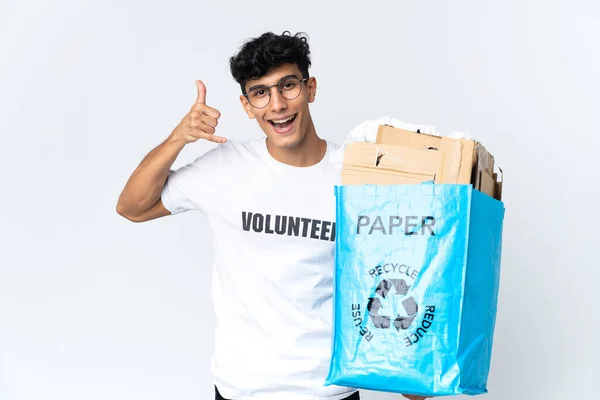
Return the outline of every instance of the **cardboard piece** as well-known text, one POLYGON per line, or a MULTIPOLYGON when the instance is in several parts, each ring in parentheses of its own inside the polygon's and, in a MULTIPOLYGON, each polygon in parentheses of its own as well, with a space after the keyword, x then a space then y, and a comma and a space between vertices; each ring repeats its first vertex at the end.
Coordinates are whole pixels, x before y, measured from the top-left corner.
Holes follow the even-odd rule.
POLYGON ((500 174, 494 173, 494 179, 496 182, 496 194, 495 198, 498 200, 502 200, 502 191, 503 177, 503 173, 502 168, 498 167, 500 174), (500 179, 498 181, 498 177, 499 175, 500 179))
POLYGON ((365 142, 354 142, 347 145, 344 155, 344 167, 342 173, 342 184, 348 184, 348 177, 353 176, 352 181, 356 181, 358 176, 367 179, 363 183, 376 180, 382 184, 417 183, 436 179, 436 176, 441 176, 441 153, 405 147, 365 142))
POLYGON ((498 175, 494 171, 494 158, 481 143, 467 139, 457 139, 436 136, 409 131, 381 124, 378 130, 376 142, 353 142, 348 144, 345 151, 342 178, 342 185, 363 184, 414 184, 430 181, 439 184, 473 184, 474 188, 501 201, 502 187, 502 170, 500 169, 501 180, 498 182, 498 175))
POLYGON ((491 197, 496 198, 496 180, 488 172, 484 171, 479 171, 479 177, 480 187, 479 191, 488 195, 491 197))
POLYGON ((443 153, 443 165, 441 169, 442 175, 435 183, 463 184, 471 183, 472 179, 472 170, 477 158, 475 147, 475 141, 464 139, 454 139, 413 132, 385 125, 379 126, 376 143, 404 146, 412 148, 433 151, 438 151, 443 153))
POLYGON ((441 137, 409 131, 387 125, 380 125, 377 132, 376 143, 382 143, 415 148, 431 149, 435 149, 439 150, 441 147, 442 138, 441 137))
POLYGON ((476 167, 473 171, 473 176, 472 183, 474 184, 474 188, 481 191, 481 187, 482 183, 480 180, 481 172, 485 172, 492 177, 494 173, 494 158, 481 143, 476 142, 475 148, 477 155, 476 167))

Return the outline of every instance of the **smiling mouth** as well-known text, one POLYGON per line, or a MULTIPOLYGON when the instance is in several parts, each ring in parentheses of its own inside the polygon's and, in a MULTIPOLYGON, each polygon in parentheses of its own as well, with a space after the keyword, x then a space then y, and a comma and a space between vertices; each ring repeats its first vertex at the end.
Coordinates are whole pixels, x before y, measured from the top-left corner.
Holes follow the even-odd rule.
POLYGON ((281 132, 286 132, 291 126, 295 120, 297 114, 294 114, 293 116, 286 118, 269 120, 269 123, 273 126, 276 131, 281 132))

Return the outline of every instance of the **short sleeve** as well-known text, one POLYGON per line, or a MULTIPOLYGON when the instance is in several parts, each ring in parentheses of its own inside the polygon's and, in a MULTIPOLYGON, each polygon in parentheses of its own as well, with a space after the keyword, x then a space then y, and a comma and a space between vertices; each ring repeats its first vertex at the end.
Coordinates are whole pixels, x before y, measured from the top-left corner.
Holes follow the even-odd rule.
POLYGON ((161 194, 161 199, 165 208, 170 211, 172 215, 191 210, 198 210, 204 212, 208 209, 220 190, 219 185, 220 180, 218 174, 219 174, 222 157, 222 152, 219 146, 210 150, 190 163, 181 167, 176 170, 170 170, 167 180, 161 194))

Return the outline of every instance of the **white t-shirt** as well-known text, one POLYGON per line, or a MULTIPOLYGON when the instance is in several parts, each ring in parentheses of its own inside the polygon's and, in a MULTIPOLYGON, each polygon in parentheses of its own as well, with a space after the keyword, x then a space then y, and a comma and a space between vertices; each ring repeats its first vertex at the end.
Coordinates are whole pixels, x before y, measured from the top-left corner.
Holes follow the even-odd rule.
POLYGON ((174 214, 189 210, 200 210, 206 214, 214 233, 215 259, 212 284, 212 295, 217 323, 215 333, 215 350, 211 364, 215 384, 223 397, 231 399, 320 399, 335 400, 349 396, 355 389, 337 386, 323 386, 329 367, 331 353, 333 277, 335 238, 335 203, 334 186, 341 178, 328 157, 339 146, 329 142, 326 155, 318 164, 308 167, 293 167, 275 160, 267 151, 266 142, 263 138, 241 142, 229 141, 207 152, 192 163, 171 172, 161 196, 165 207, 174 214))

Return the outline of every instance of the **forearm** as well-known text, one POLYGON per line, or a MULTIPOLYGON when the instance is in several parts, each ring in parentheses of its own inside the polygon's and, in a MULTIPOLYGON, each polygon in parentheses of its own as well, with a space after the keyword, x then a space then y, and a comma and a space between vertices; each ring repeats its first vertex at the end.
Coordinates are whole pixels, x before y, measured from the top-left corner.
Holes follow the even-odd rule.
POLYGON ((158 202, 168 176, 170 170, 177 157, 183 148, 185 144, 182 140, 177 140, 171 135, 168 139, 151 151, 142 161, 132 174, 125 186, 118 200, 117 209, 118 213, 125 216, 136 216, 141 214, 148 210, 158 202))

